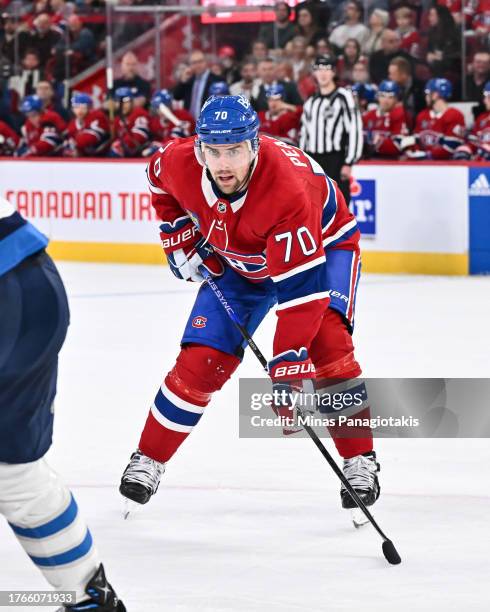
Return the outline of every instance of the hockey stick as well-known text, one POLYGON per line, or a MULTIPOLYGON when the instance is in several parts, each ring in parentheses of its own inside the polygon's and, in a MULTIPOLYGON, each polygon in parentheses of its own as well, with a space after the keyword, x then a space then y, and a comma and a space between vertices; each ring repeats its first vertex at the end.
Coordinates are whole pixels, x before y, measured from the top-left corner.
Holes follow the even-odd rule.
MULTIPOLYGON (((336 463, 315 432, 308 424, 304 423, 302 425, 323 456, 349 493, 352 498, 376 530, 383 540, 382 548, 384 556, 390 564, 397 564, 401 563, 401 559, 392 541, 385 535, 364 503, 350 484, 336 463)), ((266 372, 268 372, 268 365, 267 361, 246 329, 222 292, 206 268, 200 265, 199 270, 208 285, 221 304, 236 327, 240 332, 250 347, 252 351, 266 372)))

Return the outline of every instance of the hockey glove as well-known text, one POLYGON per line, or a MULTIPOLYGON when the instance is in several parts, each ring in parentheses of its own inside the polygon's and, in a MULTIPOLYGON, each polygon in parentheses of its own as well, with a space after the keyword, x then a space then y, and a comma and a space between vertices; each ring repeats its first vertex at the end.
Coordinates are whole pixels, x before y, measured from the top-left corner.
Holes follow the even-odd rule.
POLYGON ((315 368, 308 356, 307 349, 303 347, 298 351, 292 350, 286 351, 275 357, 268 364, 269 374, 272 380, 274 401, 273 409, 276 414, 282 418, 283 431, 284 435, 288 435, 299 432, 302 428, 296 424, 297 405, 301 405, 302 411, 310 411, 304 396, 305 391, 310 393, 314 392, 312 381, 315 377, 315 368))
POLYGON ((456 160, 470 160, 472 155, 472 151, 471 150, 468 146, 464 145, 462 145, 456 149, 453 155, 453 159, 456 160))
POLYGON ((222 275, 224 271, 223 262, 215 255, 211 246, 207 244, 202 236, 188 216, 183 216, 171 222, 163 222, 160 226, 162 243, 171 271, 177 278, 189 281, 200 282, 204 280, 198 269, 200 265, 204 265, 213 276, 217 277, 222 275))

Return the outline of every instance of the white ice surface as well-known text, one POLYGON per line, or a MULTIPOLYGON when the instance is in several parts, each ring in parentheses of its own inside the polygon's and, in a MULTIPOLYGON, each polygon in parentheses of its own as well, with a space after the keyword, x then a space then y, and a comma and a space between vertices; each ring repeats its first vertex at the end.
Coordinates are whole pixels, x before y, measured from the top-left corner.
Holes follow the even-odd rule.
MULTIPOLYGON (((355 531, 339 505, 338 482, 309 439, 253 440, 238 438, 237 376, 215 398, 195 431, 170 463, 157 496, 134 519, 123 522, 117 484, 144 423, 149 406, 166 371, 172 366, 196 287, 175 280, 161 267, 66 264, 59 265, 69 292, 72 321, 61 359, 54 446, 49 459, 73 490, 93 534, 111 579, 131 612, 325 611, 400 612, 409 611, 458 612, 490 610, 489 577, 489 481, 490 445, 488 440, 378 440, 382 493, 373 513, 395 543, 404 561, 400 566, 389 566, 382 555, 380 539, 370 526, 355 531)), ((364 276, 360 285, 355 338, 358 358, 366 376, 396 376, 487 377, 490 373, 489 350, 490 278, 364 276)), ((4 520, 0 520, 0 589, 45 589, 44 579, 27 559, 4 520)), ((275 315, 270 315, 255 337, 262 350, 269 355, 275 315)), ((253 355, 247 355, 238 375, 251 377, 262 375, 253 355)))

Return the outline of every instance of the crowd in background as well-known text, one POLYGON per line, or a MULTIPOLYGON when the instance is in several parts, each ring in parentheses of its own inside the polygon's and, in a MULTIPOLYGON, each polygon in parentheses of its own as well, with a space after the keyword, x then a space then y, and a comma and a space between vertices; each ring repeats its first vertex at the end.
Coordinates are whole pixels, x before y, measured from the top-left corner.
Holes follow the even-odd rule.
MULTIPOLYGON (((352 88, 364 115, 366 156, 382 156, 372 143, 379 139, 369 127, 368 113, 377 112, 378 125, 390 123, 389 112, 379 98, 393 97, 395 106, 404 108, 403 136, 413 135, 417 127, 417 118, 429 104, 431 112, 441 113, 442 107, 466 95, 466 100, 475 103, 474 116, 481 118, 488 110, 485 84, 490 80, 490 0, 469 0, 463 13, 460 0, 443 0, 427 5, 421 0, 369 0, 367 16, 362 5, 354 1, 345 2, 308 0, 291 9, 284 1, 275 5, 276 22, 262 24, 246 53, 238 54, 232 39, 221 46, 214 58, 196 50, 174 66, 175 84, 170 92, 154 92, 151 83, 140 77, 136 55, 127 52, 122 59, 119 78, 115 84, 115 101, 108 100, 103 110, 93 108, 90 98, 71 95, 72 105, 66 109, 60 102, 60 85, 67 73, 75 74, 91 65, 104 54, 103 2, 99 0, 70 2, 63 0, 41 0, 20 3, 22 18, 13 17, 5 0, 0 35, 0 84, 0 152, 4 155, 95 155, 144 156, 167 139, 191 135, 199 110, 215 84, 217 91, 246 95, 261 114, 263 131, 297 144, 300 137, 302 104, 318 89, 312 66, 315 56, 334 56, 337 86, 352 88), (467 26, 467 78, 461 83, 461 21, 467 26), (76 146, 76 135, 82 131, 92 133, 88 147, 76 146), (449 83, 438 92, 428 92, 428 83, 436 79, 449 83), (15 74, 8 73, 17 56, 21 67, 15 74), (433 96, 445 101, 433 108, 433 96), (42 137, 49 145, 40 145, 42 137)), ((448 151, 444 158, 463 157, 462 148, 472 133, 464 119, 458 129, 459 144, 448 151)), ((129 39, 152 25, 137 21, 124 24, 114 35, 129 39)), ((406 156, 406 147, 392 152, 392 157, 406 156)), ((474 147, 467 148, 465 155, 480 155, 474 147)))

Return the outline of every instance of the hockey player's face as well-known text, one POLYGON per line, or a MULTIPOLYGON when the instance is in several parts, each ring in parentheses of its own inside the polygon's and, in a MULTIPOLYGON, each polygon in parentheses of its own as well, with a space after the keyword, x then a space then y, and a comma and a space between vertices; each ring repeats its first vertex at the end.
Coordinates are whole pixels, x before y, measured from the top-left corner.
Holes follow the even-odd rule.
POLYGON ((251 157, 249 148, 246 142, 243 142, 231 145, 226 145, 204 146, 204 158, 207 166, 212 176, 218 187, 223 193, 228 194, 233 193, 241 188, 248 174, 251 161, 251 157))
POLYGON ((80 104, 73 107, 73 112, 76 118, 80 120, 83 120, 87 115, 89 110, 88 105, 84 104, 80 104))
POLYGON ((390 94, 382 93, 381 91, 378 95, 379 106, 382 112, 386 113, 391 111, 395 106, 397 102, 396 97, 390 94))

